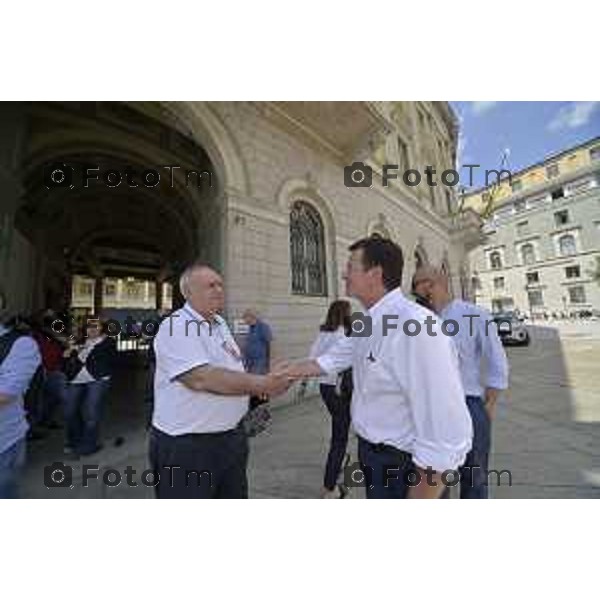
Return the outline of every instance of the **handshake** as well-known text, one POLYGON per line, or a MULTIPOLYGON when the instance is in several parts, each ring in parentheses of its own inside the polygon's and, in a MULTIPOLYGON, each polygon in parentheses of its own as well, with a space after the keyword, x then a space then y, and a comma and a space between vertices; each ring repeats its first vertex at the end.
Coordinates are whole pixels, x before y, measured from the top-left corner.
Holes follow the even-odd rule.
POLYGON ((322 373, 316 361, 307 360, 292 362, 287 361, 276 363, 270 373, 261 377, 260 385, 260 395, 273 396, 277 396, 286 392, 294 382, 305 378, 318 376, 322 373))

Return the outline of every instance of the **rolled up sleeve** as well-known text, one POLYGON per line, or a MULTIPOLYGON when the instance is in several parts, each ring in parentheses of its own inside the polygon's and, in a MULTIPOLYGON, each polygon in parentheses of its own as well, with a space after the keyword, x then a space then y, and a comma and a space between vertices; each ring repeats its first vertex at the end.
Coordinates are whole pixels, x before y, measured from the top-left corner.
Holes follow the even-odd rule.
POLYGON ((196 367, 210 364, 210 357, 207 345, 211 334, 208 326, 202 325, 199 331, 193 326, 186 329, 183 319, 173 319, 172 325, 166 320, 162 323, 154 344, 157 366, 167 374, 168 379, 172 381, 184 373, 196 367))
POLYGON ((416 434, 413 447, 413 461, 423 469, 430 467, 436 471, 454 470, 464 463, 467 454, 471 448, 473 433, 471 418, 466 403, 458 366, 458 361, 455 350, 450 339, 439 331, 437 336, 419 335, 410 339, 409 343, 410 347, 406 357, 407 365, 405 381, 400 383, 405 387, 412 412, 416 434))
POLYGON ((492 321, 490 314, 483 312, 481 322, 482 332, 482 353, 485 363, 485 384, 487 388, 492 388, 500 390, 506 390, 509 386, 509 369, 508 362, 504 348, 498 334, 496 324, 492 322, 488 328, 487 322, 492 321))
POLYGON ((328 375, 338 373, 351 367, 353 358, 354 346, 354 338, 344 336, 323 354, 315 357, 315 359, 322 371, 328 375))

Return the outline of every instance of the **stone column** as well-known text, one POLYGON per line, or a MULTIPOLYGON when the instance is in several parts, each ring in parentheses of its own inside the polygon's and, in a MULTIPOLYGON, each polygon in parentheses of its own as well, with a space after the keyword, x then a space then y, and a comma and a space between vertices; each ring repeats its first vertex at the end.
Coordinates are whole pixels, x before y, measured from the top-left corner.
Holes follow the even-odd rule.
POLYGON ((163 281, 157 278, 155 284, 156 285, 155 290, 155 309, 158 311, 162 309, 163 303, 163 281))
POLYGON ((95 277, 94 284, 94 311, 95 315, 99 316, 103 308, 103 277, 95 277))

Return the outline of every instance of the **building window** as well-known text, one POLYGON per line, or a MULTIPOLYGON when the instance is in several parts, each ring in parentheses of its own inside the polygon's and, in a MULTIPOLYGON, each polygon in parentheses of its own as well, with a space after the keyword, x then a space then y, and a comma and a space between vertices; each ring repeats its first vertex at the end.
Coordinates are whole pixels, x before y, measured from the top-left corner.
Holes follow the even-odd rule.
POLYGON ((535 263, 536 259, 534 246, 531 244, 524 244, 521 248, 521 253, 522 261, 524 265, 529 265, 535 263))
POLYGON ((542 290, 532 290, 528 292, 528 302, 531 307, 540 307, 544 305, 542 290))
POLYGON ((117 288, 115 284, 110 283, 106 283, 104 289, 104 294, 108 296, 115 296, 117 288))
POLYGON ((562 236, 559 240, 559 252, 561 256, 568 256, 576 254, 577 250, 574 236, 570 234, 562 236))
POLYGON ((522 189, 523 185, 522 180, 516 180, 512 182, 511 187, 512 192, 516 192, 522 189))
POLYGON ((540 283, 539 282, 539 273, 537 272, 528 272, 530 273, 526 273, 526 280, 528 285, 532 285, 540 283))
POLYGON ((491 269, 501 269, 502 267, 502 258, 500 252, 496 251, 490 253, 489 257, 490 265, 491 269))
POLYGON ((569 215, 568 210, 562 210, 554 213, 555 226, 559 227, 565 225, 569 223, 569 215))
POLYGON ((600 160, 600 146, 598 146, 591 149, 590 150, 590 156, 591 160, 600 160))
POLYGON ((505 285, 505 281, 504 277, 498 277, 494 278, 494 289, 497 290, 503 290, 505 285))
POLYGON ((581 304, 586 302, 585 290, 583 286, 577 286, 569 288, 569 298, 571 304, 581 304))
POLYGON ((528 234, 529 232, 529 222, 527 221, 523 221, 518 223, 517 223, 516 227, 518 236, 523 236, 528 234))
POLYGON ((553 201, 557 200, 564 197, 564 189, 565 188, 561 187, 556 189, 551 192, 551 197, 553 201))
POLYGON ((91 296, 93 293, 93 283, 89 282, 81 282, 78 286, 78 294, 82 296, 91 296))
POLYGON ((575 266, 570 266, 565 268, 565 274, 567 279, 575 278, 579 278, 581 275, 580 270, 580 266, 578 265, 573 265, 575 266))
POLYGON ((292 292, 297 294, 312 295, 327 295, 326 274, 325 239, 323 223, 317 211, 309 204, 300 201, 293 204, 290 216, 290 242, 292 277, 292 292))
POLYGON ((559 168, 558 164, 553 164, 546 167, 546 172, 547 178, 554 178, 558 176, 559 174, 559 168))
POLYGON ((129 297, 136 297, 140 295, 141 290, 139 286, 136 282, 127 282, 126 287, 126 295, 129 297))

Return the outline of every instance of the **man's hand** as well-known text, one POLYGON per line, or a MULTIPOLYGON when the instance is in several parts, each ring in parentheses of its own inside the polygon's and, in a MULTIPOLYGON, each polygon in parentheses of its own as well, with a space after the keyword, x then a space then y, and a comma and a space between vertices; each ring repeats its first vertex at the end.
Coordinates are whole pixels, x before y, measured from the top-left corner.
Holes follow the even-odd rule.
POLYGON ((261 393, 269 397, 281 395, 286 392, 292 384, 294 380, 291 378, 284 372, 277 373, 273 372, 263 377, 263 381, 261 387, 261 393))
POLYGON ((485 392, 484 406, 487 413, 490 419, 493 420, 495 416, 496 406, 497 400, 500 394, 500 390, 492 388, 487 388, 485 392))
POLYGON ((281 362, 276 365, 275 364, 274 373, 285 375, 292 380, 297 380, 312 377, 317 377, 322 374, 321 370, 317 362, 311 359, 292 362, 281 362))

